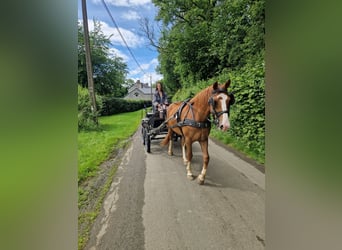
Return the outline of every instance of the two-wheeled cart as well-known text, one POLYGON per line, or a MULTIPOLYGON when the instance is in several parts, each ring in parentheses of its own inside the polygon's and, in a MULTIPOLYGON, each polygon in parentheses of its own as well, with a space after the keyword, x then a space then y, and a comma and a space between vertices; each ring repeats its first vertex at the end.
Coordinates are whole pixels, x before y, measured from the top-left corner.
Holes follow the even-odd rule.
POLYGON ((155 112, 149 112, 145 109, 146 116, 142 119, 141 126, 141 132, 143 145, 145 146, 146 152, 150 153, 151 151, 151 141, 153 140, 164 139, 168 131, 168 128, 167 128, 165 119, 166 115, 166 108, 164 105, 164 109, 153 111, 155 112))

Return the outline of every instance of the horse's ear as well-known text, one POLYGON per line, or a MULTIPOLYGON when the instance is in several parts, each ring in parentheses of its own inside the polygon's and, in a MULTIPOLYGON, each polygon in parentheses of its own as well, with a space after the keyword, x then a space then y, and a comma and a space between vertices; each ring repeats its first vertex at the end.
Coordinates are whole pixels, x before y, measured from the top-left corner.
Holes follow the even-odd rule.
POLYGON ((218 82, 216 81, 213 85, 213 90, 216 90, 218 86, 218 82))
POLYGON ((225 88, 228 89, 228 86, 229 88, 231 81, 229 80, 231 79, 227 80, 225 84, 225 88))

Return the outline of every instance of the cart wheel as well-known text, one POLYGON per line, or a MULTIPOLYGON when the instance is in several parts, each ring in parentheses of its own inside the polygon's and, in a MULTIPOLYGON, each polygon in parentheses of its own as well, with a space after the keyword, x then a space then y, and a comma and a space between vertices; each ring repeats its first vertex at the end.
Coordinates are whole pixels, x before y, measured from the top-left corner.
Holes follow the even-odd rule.
POLYGON ((151 152, 150 148, 151 144, 151 139, 150 135, 146 132, 145 133, 145 144, 146 152, 149 153, 151 152))
POLYGON ((142 134, 142 141, 143 145, 145 145, 145 141, 146 131, 145 127, 144 129, 143 127, 141 132, 142 134))

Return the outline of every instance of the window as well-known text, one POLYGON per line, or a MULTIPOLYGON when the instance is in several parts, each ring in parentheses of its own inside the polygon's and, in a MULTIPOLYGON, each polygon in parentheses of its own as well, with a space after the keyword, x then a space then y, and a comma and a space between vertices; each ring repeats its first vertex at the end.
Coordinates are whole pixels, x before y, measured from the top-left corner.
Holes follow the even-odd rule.
POLYGON ((136 92, 133 94, 137 97, 140 95, 138 94, 140 93, 136 92))

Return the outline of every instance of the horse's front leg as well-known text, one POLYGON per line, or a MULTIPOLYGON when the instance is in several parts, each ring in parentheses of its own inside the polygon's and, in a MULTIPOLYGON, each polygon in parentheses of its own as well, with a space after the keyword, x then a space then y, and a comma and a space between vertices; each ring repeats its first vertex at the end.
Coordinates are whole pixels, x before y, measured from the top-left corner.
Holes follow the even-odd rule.
POLYGON ((186 155, 186 148, 185 141, 184 137, 182 137, 181 142, 182 149, 182 153, 183 161, 184 165, 187 165, 188 161, 186 155))
POLYGON ((208 164, 209 162, 208 145, 208 140, 204 140, 206 141, 201 141, 200 144, 202 152, 203 160, 203 164, 201 173, 197 178, 198 182, 200 185, 204 184, 205 177, 207 169, 208 164))
POLYGON ((192 151, 192 142, 190 141, 186 141, 186 139, 184 144, 182 144, 183 159, 185 164, 186 164, 187 176, 188 179, 193 180, 194 178, 191 169, 191 161, 193 156, 192 151))

